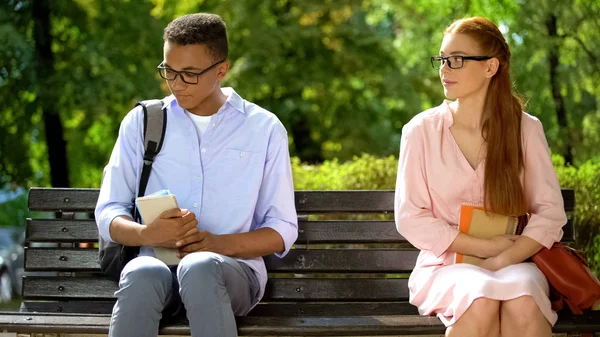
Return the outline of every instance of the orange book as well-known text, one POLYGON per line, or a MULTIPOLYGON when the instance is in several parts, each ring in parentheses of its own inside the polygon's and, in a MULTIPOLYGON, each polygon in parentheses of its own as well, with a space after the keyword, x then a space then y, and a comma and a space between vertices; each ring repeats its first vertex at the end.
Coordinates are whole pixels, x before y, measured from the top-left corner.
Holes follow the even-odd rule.
MULTIPOLYGON (((527 220, 527 215, 519 217, 509 216, 491 212, 486 212, 482 206, 471 205, 461 204, 459 224, 459 231, 474 237, 483 238, 491 238, 495 236, 507 234, 520 234, 527 220)), ((479 257, 455 253, 455 263, 467 263, 477 265, 484 260, 479 257)))

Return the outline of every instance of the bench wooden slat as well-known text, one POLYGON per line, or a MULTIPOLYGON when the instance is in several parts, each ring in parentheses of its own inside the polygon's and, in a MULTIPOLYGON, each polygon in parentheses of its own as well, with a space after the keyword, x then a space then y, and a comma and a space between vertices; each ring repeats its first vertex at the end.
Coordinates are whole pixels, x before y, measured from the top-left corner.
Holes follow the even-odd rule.
POLYGON ((394 191, 372 191, 359 190, 355 191, 295 191, 296 208, 299 213, 323 213, 346 212, 393 212, 394 206, 394 191))
MULTIPOLYGON (((292 335, 315 336, 344 336, 351 332, 353 336, 394 335, 402 334, 427 333, 438 333, 443 332, 444 327, 437 318, 411 315, 390 315, 384 316, 307 317, 303 318, 287 317, 236 317, 239 334, 250 336, 288 336, 292 335)), ((24 313, 13 313, 6 315, 0 316, 0 325, 7 330, 22 333, 34 333, 38 332, 57 333, 107 334, 110 321, 110 315, 67 315, 24 313)), ((190 328, 183 321, 160 329, 160 335, 190 335, 190 328)))
MULTIPOLYGON (((296 208, 300 213, 309 212, 321 213, 342 212, 389 212, 394 210, 394 191, 388 191, 381 193, 383 191, 296 191, 296 208)), ((29 192, 29 209, 33 211, 58 211, 81 212, 93 212, 98 198, 99 189, 51 188, 31 188, 29 192)))
MULTIPOLYGON (((362 191, 296 191, 295 194, 297 211, 301 213, 362 212, 389 212, 393 210, 394 191, 362 191)), ((93 212, 98 198, 99 189, 50 188, 32 188, 29 192, 29 209, 33 211, 60 211, 83 212, 93 212)))
POLYGON ((272 272, 294 272, 298 273, 309 272, 326 272, 330 273, 341 272, 404 273, 409 273, 414 269, 419 251, 414 249, 398 250, 360 249, 353 250, 341 249, 317 249, 305 250, 298 249, 290 251, 283 259, 272 255, 265 257, 265 262, 268 270, 272 272))
MULTIPOLYGON (((269 303, 261 302, 247 315, 252 316, 294 316, 298 317, 313 316, 360 316, 372 314, 373 315, 417 315, 418 312, 416 307, 407 302, 356 302, 350 303, 328 302, 324 303, 318 302, 305 303, 301 302, 297 303, 269 303)), ((115 301, 113 300, 101 300, 99 301, 55 301, 51 302, 45 301, 26 301, 21 304, 20 312, 30 312, 92 314, 111 314, 115 301)))
POLYGON ((567 310, 559 311, 558 320, 552 330, 556 333, 588 332, 600 332, 600 310, 593 311, 591 310, 584 311, 582 315, 574 315, 567 310))
MULTIPOLYGON (((264 317, 252 316, 236 318, 239 335, 258 336, 275 335, 334 336, 414 335, 419 334, 443 334, 445 329, 441 322, 436 317, 430 316, 402 315, 372 315, 368 316, 352 316, 334 317, 330 316, 316 317, 264 317)), ((0 324, 5 330, 20 333, 69 333, 92 334, 107 334, 110 320, 110 315, 83 315, 69 314, 65 315, 28 313, 13 313, 0 314, 0 324)), ((600 330, 600 311, 579 316, 562 315, 553 329, 554 333, 572 332, 575 325, 579 332, 591 332, 600 330)), ((183 321, 160 329, 160 335, 190 335, 189 326, 183 321)))
POLYGON ((575 242, 574 231, 574 225, 572 217, 567 220, 567 222, 563 227, 563 237, 561 238, 561 242, 567 243, 571 243, 575 242))
MULTIPOLYGON (((301 213, 362 212, 389 212, 393 210, 394 191, 364 191, 296 191, 295 194, 297 211, 301 213)), ((33 211, 59 211, 82 212, 93 212, 98 198, 99 189, 50 188, 32 188, 29 192, 29 209, 33 211)))
MULTIPOLYGON (((355 221, 349 220, 313 221, 299 220, 299 234, 296 244, 341 243, 408 243, 397 231, 394 221, 355 221)), ((28 219, 26 238, 28 242, 96 242, 98 238, 98 232, 95 220, 77 219, 73 220, 53 219, 28 219)))
MULTIPOLYGON (((281 278, 272 278, 268 281, 266 292, 263 301, 405 301, 408 297, 407 279, 361 278, 348 278, 344 279, 328 278, 297 278, 293 279, 281 278)), ((23 295, 25 300, 73 300, 112 299, 114 293, 118 288, 117 283, 101 277, 87 278, 63 277, 25 277, 23 285, 23 295)))
MULTIPOLYGON (((394 204, 394 190, 378 191, 356 190, 354 191, 295 191, 296 209, 300 213, 360 212, 393 212, 394 204)), ((29 210, 34 211, 59 211, 82 212, 93 212, 99 193, 99 189, 52 188, 31 188, 29 192, 29 210)), ((567 212, 574 210, 574 190, 561 190, 567 212)))
POLYGON ((295 279, 275 279, 271 282, 267 282, 267 290, 268 298, 265 300, 280 300, 303 301, 311 300, 332 301, 395 301, 408 299, 408 279, 305 279, 297 278, 295 279))
POLYGON ((344 221, 329 220, 331 221, 299 221, 299 234, 296 243, 301 244, 340 243, 408 243, 408 241, 398 233, 394 220, 380 221, 360 221, 356 220, 344 221))
POLYGON ((79 301, 24 301, 21 303, 19 311, 25 313, 34 313, 38 312, 43 313, 53 313, 76 314, 111 314, 116 300, 111 300, 79 301))
POLYGON ((30 211, 48 211, 52 212, 56 211, 75 212, 93 212, 99 195, 99 189, 81 188, 30 188, 28 196, 28 203, 30 211))
MULTIPOLYGON (((282 259, 271 255, 264 258, 268 270, 272 272, 355 272, 406 273, 413 270, 419 251, 412 249, 401 250, 359 249, 352 250, 348 249, 296 249, 291 251, 282 259)), ((70 272, 77 271, 100 272, 97 249, 49 248, 27 248, 25 254, 25 267, 27 271, 57 271, 70 272)))
MULTIPOLYGON (((346 220, 312 221, 299 220, 299 234, 296 244, 353 243, 409 243, 397 231, 394 221, 362 221, 346 220)), ((28 219, 26 238, 28 242, 53 242, 62 243, 85 242, 98 242, 98 232, 95 220, 77 219, 73 220, 53 219, 28 219)), ((564 233, 562 242, 574 242, 572 219, 563 227, 564 233)))
POLYGON ((73 220, 53 219, 27 219, 26 241, 31 242, 82 242, 98 242, 98 229, 95 220, 91 219, 77 219, 73 220))

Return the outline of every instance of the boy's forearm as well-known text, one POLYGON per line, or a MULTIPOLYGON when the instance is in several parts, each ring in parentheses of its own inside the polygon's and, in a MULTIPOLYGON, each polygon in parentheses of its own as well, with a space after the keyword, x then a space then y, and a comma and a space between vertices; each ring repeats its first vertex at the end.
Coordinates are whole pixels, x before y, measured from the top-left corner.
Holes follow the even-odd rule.
POLYGON ((231 257, 248 258, 260 257, 283 251, 285 248, 283 239, 278 232, 270 228, 262 228, 246 233, 230 234, 222 235, 227 242, 228 251, 226 255, 231 257))
POLYGON ((113 241, 126 246, 147 246, 151 244, 143 237, 143 231, 146 226, 134 222, 132 218, 128 216, 116 216, 112 221, 110 225, 110 234, 113 241))

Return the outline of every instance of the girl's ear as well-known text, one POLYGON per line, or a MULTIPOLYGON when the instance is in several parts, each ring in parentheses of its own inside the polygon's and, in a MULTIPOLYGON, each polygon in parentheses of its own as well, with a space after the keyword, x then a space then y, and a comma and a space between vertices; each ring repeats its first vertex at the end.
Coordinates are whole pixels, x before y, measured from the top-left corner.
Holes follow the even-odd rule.
POLYGON ((495 57, 487 61, 486 76, 486 78, 490 78, 494 76, 497 72, 499 67, 499 60, 495 57))

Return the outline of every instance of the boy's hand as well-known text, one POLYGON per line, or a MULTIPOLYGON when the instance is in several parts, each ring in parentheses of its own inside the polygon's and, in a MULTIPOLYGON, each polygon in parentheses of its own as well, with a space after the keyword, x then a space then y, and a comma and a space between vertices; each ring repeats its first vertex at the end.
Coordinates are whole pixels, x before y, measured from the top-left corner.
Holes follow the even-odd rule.
POLYGON ((168 242, 180 239, 197 231, 198 222, 196 219, 195 214, 187 210, 177 208, 163 212, 157 219, 143 228, 141 234, 150 247, 164 244, 169 246, 168 242))
POLYGON ((229 256, 232 254, 228 251, 230 246, 227 239, 227 236, 214 234, 207 231, 199 231, 187 236, 177 242, 176 245, 179 249, 178 257, 182 258, 191 253, 201 251, 207 251, 229 256))
MULTIPOLYGON (((177 239, 174 239, 159 243, 154 246, 159 247, 171 249, 177 249, 178 247, 176 244, 181 238, 177 239)), ((198 233, 198 229, 199 228, 195 227, 189 231, 184 235, 183 234, 182 238, 193 234, 198 233)))

